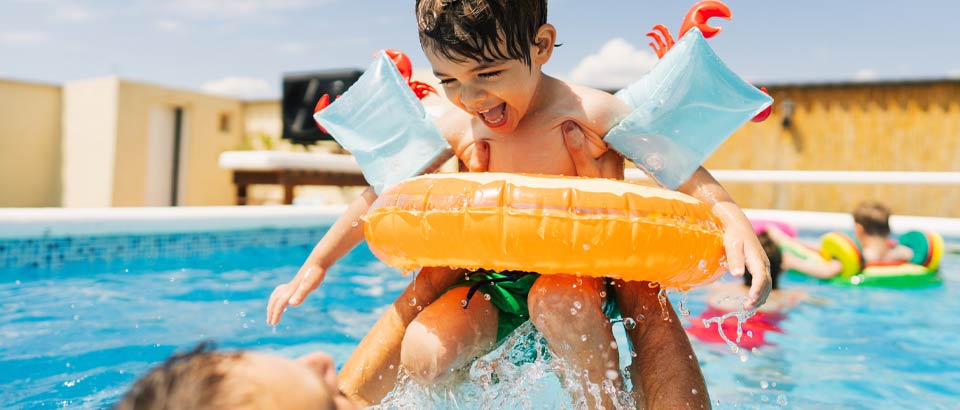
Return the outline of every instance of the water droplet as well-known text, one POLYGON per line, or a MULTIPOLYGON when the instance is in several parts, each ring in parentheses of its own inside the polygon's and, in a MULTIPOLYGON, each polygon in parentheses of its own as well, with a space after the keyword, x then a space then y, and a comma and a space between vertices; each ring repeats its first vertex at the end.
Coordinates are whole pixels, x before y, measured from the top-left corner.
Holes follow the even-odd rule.
POLYGON ((388 368, 391 370, 395 369, 395 367, 392 363, 388 368))
POLYGON ((489 294, 484 294, 483 297, 484 300, 489 301, 491 300, 491 295, 489 294))
POLYGON ((617 342, 615 341, 611 341, 610 344, 610 348, 614 350, 617 350, 618 348, 617 342))
POLYGON ((776 400, 778 404, 782 406, 786 406, 788 403, 786 396, 783 394, 779 394, 781 395, 778 395, 776 400))
POLYGON ((80 318, 79 315, 74 315, 73 318, 73 320, 77 321, 80 318))
POLYGON ((615 370, 611 369, 605 372, 606 379, 615 380, 619 377, 619 372, 615 370))
POLYGON ((582 303, 579 301, 575 301, 574 304, 573 304, 576 309, 582 309, 582 303))
POLYGON ((760 382, 760 387, 763 389, 768 389, 769 387, 769 382, 768 382, 764 380, 760 382))
POLYGON ((580 338, 582 340, 580 341, 586 342, 588 338, 589 337, 585 334, 582 334, 580 338))
POLYGON ((633 330, 637 325, 636 321, 632 318, 628 317, 623 319, 623 324, 625 329, 629 330, 633 330))
POLYGON ((461 306, 463 307, 467 307, 468 305, 468 301, 466 299, 462 299, 460 302, 461 306))
POLYGON ((697 395, 698 394, 698 390, 697 389, 693 389, 691 390, 693 395, 697 395))
POLYGON ((20 280, 16 280, 15 283, 15 285, 21 285, 21 281, 20 280))
POLYGON ((607 295, 606 291, 601 290, 599 293, 599 294, 601 298, 605 298, 607 295))
POLYGON ((355 220, 351 223, 352 228, 353 227, 357 227, 359 224, 359 222, 355 220))
POLYGON ((417 307, 416 305, 416 308, 418 312, 423 310, 423 307, 418 305, 417 307))
POLYGON ((245 318, 246 317, 246 313, 245 311, 241 311, 240 313, 239 311, 239 315, 241 318, 245 318))
POLYGON ((583 250, 588 251, 590 249, 590 245, 588 244, 583 244, 582 246, 583 250))
POLYGON ((707 263, 707 261, 703 259, 701 259, 698 264, 698 268, 701 270, 702 270, 706 269, 707 263))
POLYGON ((227 299, 223 300, 223 304, 226 305, 230 304, 229 303, 229 300, 225 300, 227 299))
POLYGON ((172 276, 169 279, 170 282, 175 282, 176 278, 172 276))
POLYGON ((409 305, 409 306, 413 307, 417 305, 417 301, 415 297, 411 298, 408 303, 409 305))
POLYGON ((571 308, 570 311, 571 315, 576 315, 577 313, 577 309, 575 308, 571 308))
POLYGON ((637 353, 635 351, 631 351, 630 353, 633 358, 636 358, 637 357, 637 353))
POLYGON ((75 309, 75 304, 71 304, 70 307, 70 309, 75 309))
POLYGON ((249 327, 247 323, 243 323, 242 326, 242 328, 247 329, 249 327))
POLYGON ((689 357, 688 358, 692 360, 694 358, 692 354, 687 356, 689 357))
POLYGON ((648 282, 648 287, 652 289, 655 288, 659 287, 659 284, 656 282, 650 281, 652 282, 648 282))
POLYGON ((746 333, 747 336, 751 338, 753 337, 753 331, 749 330, 746 333))

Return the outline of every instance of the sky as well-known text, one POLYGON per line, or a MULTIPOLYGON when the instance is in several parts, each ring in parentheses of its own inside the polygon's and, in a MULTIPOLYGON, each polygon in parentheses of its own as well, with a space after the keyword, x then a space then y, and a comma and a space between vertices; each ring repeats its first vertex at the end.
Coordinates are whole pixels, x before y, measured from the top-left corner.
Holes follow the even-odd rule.
MULTIPOLYGON (((0 0, 0 78, 59 84, 74 80, 116 75, 125 79, 254 99, 279 97, 283 73, 366 67, 377 49, 394 48, 408 52, 416 69, 429 68, 418 41, 412 0, 0 0)), ((960 14, 960 3, 955 0, 871 1, 857 0, 727 0, 735 19, 711 21, 725 29, 709 42, 726 64, 750 82, 765 84, 949 78, 960 78, 960 44, 956 43, 955 15, 960 14)), ((619 88, 645 73, 656 60, 644 34, 658 22, 675 32, 692 0, 549 0, 549 21, 557 27, 559 47, 543 71, 567 80, 599 87, 619 88)))

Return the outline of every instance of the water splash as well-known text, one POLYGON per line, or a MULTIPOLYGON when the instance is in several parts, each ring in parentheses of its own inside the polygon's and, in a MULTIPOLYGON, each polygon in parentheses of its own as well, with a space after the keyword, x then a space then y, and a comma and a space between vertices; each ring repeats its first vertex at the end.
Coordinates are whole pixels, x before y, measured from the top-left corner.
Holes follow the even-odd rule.
POLYGON ((579 376, 565 368, 562 361, 552 356, 547 347, 546 342, 530 322, 526 322, 491 352, 479 358, 468 368, 456 375, 453 380, 445 384, 421 385, 410 378, 402 370, 396 388, 384 398, 381 404, 370 408, 378 410, 451 409, 488 409, 509 408, 530 409, 587 408, 587 403, 602 399, 604 395, 613 399, 615 409, 625 409, 636 408, 628 392, 618 389, 614 383, 619 377, 629 381, 615 370, 605 374, 606 378, 600 385, 587 383, 586 392, 579 376), (562 384, 557 375, 556 368, 564 369, 563 374, 571 375, 562 384))
MULTIPOLYGON (((703 319, 703 324, 706 328, 710 328, 710 325, 714 323, 717 325, 717 330, 721 338, 731 350, 734 354, 740 352, 740 348, 737 344, 741 341, 744 332, 742 325, 751 317, 755 314, 755 310, 744 310, 741 306, 741 309, 736 311, 730 312, 717 317, 703 319), (729 317, 736 317, 737 320, 736 335, 735 341, 731 341, 726 335, 723 330, 723 324, 729 317)), ((740 357, 743 362, 745 357, 740 357)))

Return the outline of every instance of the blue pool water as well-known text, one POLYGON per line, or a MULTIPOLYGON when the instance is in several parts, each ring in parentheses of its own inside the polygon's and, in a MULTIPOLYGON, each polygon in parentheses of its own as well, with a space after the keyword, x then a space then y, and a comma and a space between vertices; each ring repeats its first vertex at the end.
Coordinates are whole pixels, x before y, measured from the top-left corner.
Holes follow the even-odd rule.
MULTIPOLYGON (((292 357, 315 350, 327 350, 341 364, 367 329, 410 280, 379 262, 361 245, 332 270, 321 288, 301 307, 289 311, 275 330, 264 323, 265 301, 275 285, 291 278, 323 230, 300 233, 299 240, 262 243, 237 242, 223 250, 164 255, 156 252, 147 256, 8 268, 0 276, 0 407, 13 409, 58 408, 96 409, 111 406, 137 376, 172 353, 203 340, 216 340, 224 348, 251 348, 292 357)), ((727 346, 694 341, 716 409, 957 409, 960 398, 960 347, 955 340, 960 320, 960 255, 950 254, 944 258, 943 285, 934 288, 909 290, 834 287, 795 277, 783 278, 783 288, 803 289, 827 301, 824 305, 802 305, 780 324, 785 333, 766 335, 776 345, 734 353, 727 346)), ((675 304, 685 298, 691 321, 705 308, 702 289, 685 295, 671 294, 675 304)), ((543 398, 558 388, 549 385, 530 394, 543 398)), ((531 402, 550 407, 558 402, 538 399, 531 402)))

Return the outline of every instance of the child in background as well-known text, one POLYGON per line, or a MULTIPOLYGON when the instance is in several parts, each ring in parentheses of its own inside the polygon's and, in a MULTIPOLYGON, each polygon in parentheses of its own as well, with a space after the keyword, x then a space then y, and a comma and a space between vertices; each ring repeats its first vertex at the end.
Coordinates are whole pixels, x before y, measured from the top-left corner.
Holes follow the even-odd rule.
MULTIPOLYGON (((854 221, 854 236, 860 243, 862 247, 862 256, 866 264, 883 263, 904 263, 910 261, 913 256, 913 252, 910 248, 895 243, 889 237, 890 233, 889 220, 891 213, 888 207, 878 201, 864 201, 858 205, 852 213, 854 221)), ((841 263, 836 260, 825 261, 816 259, 805 260, 788 253, 784 255, 783 270, 795 270, 817 278, 830 279, 840 274, 843 268, 841 263)), ((768 231, 771 238, 779 244, 790 240, 789 235, 774 227, 769 227, 768 231)))
MULTIPOLYGON (((564 175, 577 175, 577 168, 564 141, 564 133, 577 128, 591 141, 598 141, 630 111, 619 99, 601 91, 569 84, 541 73, 541 67, 550 59, 556 40, 556 29, 546 22, 546 0, 465 0, 461 1, 419 0, 416 8, 422 46, 448 97, 459 109, 441 118, 437 124, 461 161, 476 171, 483 157, 488 171, 564 175)), ((603 309, 609 298, 606 280, 515 271, 516 280, 510 287, 517 302, 525 302, 530 310, 506 311, 479 296, 463 306, 470 285, 488 280, 492 272, 475 272, 463 283, 464 272, 435 268, 420 272, 428 277, 412 291, 422 312, 395 303, 369 333, 341 372, 341 389, 375 403, 394 385, 396 358, 413 377, 425 383, 444 379, 487 351, 520 319, 530 318, 557 357, 568 365, 563 374, 586 386, 610 383, 620 388, 618 357, 610 323, 603 309), (403 336, 398 350, 397 335, 403 336)), ((725 226, 725 243, 731 271, 742 275, 745 263, 757 274, 749 305, 761 305, 769 290, 769 267, 748 220, 721 186, 702 167, 679 189, 709 204, 725 226)), ((710 407, 702 378, 693 359, 693 374, 674 380, 656 371, 662 362, 689 362, 694 355, 677 320, 672 320, 669 329, 649 338, 635 338, 649 344, 636 347, 643 370, 634 385, 636 396, 651 402, 672 396, 661 391, 668 388, 687 394, 660 408, 710 407), (657 383, 657 391, 638 391, 657 383)), ((370 189, 347 210, 316 247, 293 280, 275 289, 268 306, 268 321, 275 325, 286 306, 299 304, 322 280, 327 268, 362 239, 362 217, 376 196, 370 189)), ((624 317, 638 317, 644 309, 661 309, 656 288, 640 282, 625 282, 615 290, 624 317)), ((617 174, 604 176, 622 178, 622 158, 599 143, 590 145, 593 156, 617 174)), ((611 397, 602 397, 602 406, 611 407, 611 397)))

